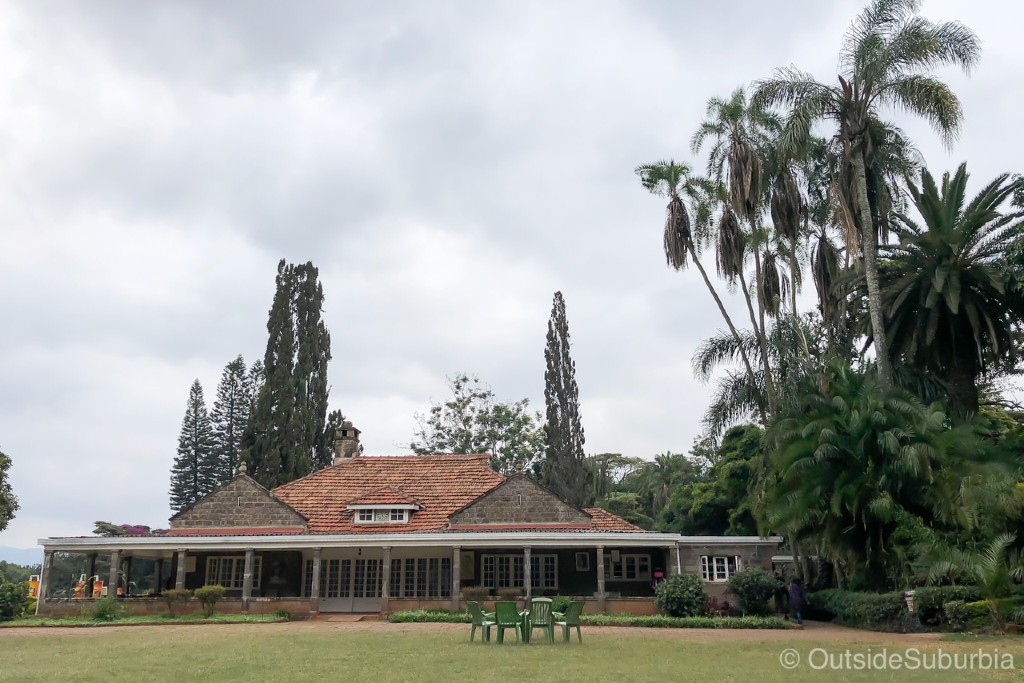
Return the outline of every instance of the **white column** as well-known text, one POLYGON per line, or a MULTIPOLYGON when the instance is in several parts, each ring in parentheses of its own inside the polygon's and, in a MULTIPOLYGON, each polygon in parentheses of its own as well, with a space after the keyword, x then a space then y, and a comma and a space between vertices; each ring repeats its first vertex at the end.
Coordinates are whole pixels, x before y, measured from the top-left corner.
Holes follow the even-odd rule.
POLYGON ((532 592, 532 551, 530 547, 524 547, 524 591, 527 603, 528 605, 532 592))
POLYGON ((386 616, 388 612, 390 591, 391 560, 391 546, 384 546, 382 549, 383 559, 382 563, 381 592, 381 612, 382 616, 386 616))
POLYGON ((312 573, 310 590, 311 612, 315 614, 319 613, 320 582, 321 564, 321 558, 322 548, 315 548, 312 560, 312 573))
POLYGON ((110 574, 107 595, 110 596, 117 597, 117 589, 119 581, 120 571, 120 550, 115 550, 111 552, 110 569, 110 574))
POLYGON ((453 546, 451 586, 451 612, 459 612, 461 608, 460 600, 461 586, 461 546, 453 546))
POLYGON ((44 561, 41 569, 36 608, 36 615, 40 615, 45 604, 47 595, 49 580, 53 562, 53 551, 44 551, 44 561))
POLYGON ((248 611, 252 595, 254 567, 254 549, 250 548, 246 550, 243 579, 242 596, 242 605, 243 611, 248 611))
POLYGON ((183 590, 185 587, 186 575, 187 553, 187 549, 179 549, 178 551, 176 580, 175 587, 178 590, 183 590))

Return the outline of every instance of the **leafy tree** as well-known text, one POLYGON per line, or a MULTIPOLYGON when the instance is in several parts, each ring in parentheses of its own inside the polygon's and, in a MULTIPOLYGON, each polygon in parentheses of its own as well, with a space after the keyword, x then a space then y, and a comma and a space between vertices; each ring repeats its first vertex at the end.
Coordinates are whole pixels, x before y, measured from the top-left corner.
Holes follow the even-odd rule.
POLYGON ((8 477, 8 472, 13 461, 0 450, 0 531, 3 531, 14 517, 19 507, 18 500, 14 495, 8 477))
POLYGON ((692 485, 697 479, 697 471, 695 466, 685 454, 668 452, 654 456, 654 460, 645 462, 635 470, 630 478, 630 484, 637 492, 647 512, 652 519, 657 517, 670 499, 674 491, 685 485, 692 485))
POLYGON ((661 530, 690 535, 752 535, 758 533, 752 510, 752 497, 749 491, 761 461, 763 431, 755 425, 744 425, 728 430, 711 458, 714 463, 702 480, 691 482, 675 489, 665 507, 659 515, 657 527, 661 530))
POLYGON ((409 447, 417 454, 450 453, 475 454, 491 454, 493 469, 509 475, 519 467, 529 468, 544 450, 544 435, 538 424, 540 417, 539 413, 529 411, 528 399, 510 403, 496 402, 492 389, 481 383, 478 377, 460 373, 447 379, 452 397, 444 403, 434 403, 426 414, 415 414, 419 427, 409 447))
POLYGON ((917 398, 900 391, 886 391, 874 372, 859 373, 839 363, 831 363, 816 383, 806 383, 800 407, 771 428, 767 439, 773 448, 761 482, 763 520, 768 528, 790 530, 796 539, 814 538, 821 555, 835 563, 841 574, 855 577, 867 587, 889 587, 894 533, 904 512, 920 517, 928 525, 947 528, 968 526, 972 520, 963 499, 969 476, 982 477, 981 463, 992 455, 967 426, 950 429, 944 411, 937 405, 925 406, 917 398))
POLYGON ((171 472, 171 486, 170 493, 172 510, 178 511, 198 500, 216 488, 218 480, 217 465, 212 427, 208 416, 202 387, 197 378, 191 386, 185 416, 182 423, 177 452, 171 472))
POLYGON ((852 210, 861 233, 863 262, 868 292, 868 300, 881 384, 888 389, 894 384, 886 336, 877 256, 879 224, 873 219, 868 192, 867 168, 871 166, 873 150, 879 140, 871 135, 870 124, 881 107, 889 106, 915 113, 930 122, 948 145, 956 136, 963 116, 959 100, 948 86, 930 74, 934 68, 950 64, 969 69, 980 57, 980 45, 974 33, 958 22, 932 23, 918 15, 919 0, 873 0, 852 24, 843 41, 837 87, 818 82, 811 74, 789 67, 778 70, 774 79, 759 82, 753 100, 756 107, 779 105, 788 106, 787 137, 792 147, 807 139, 815 121, 826 120, 836 123, 845 159, 852 171, 852 210))
POLYGON ((545 485, 567 501, 579 507, 592 503, 590 477, 583 450, 585 439, 580 417, 578 391, 575 375, 575 365, 571 357, 568 325, 564 300, 561 292, 556 292, 549 321, 545 354, 546 365, 545 382, 546 418, 544 429, 547 447, 542 470, 542 478, 545 485))
POLYGON ((117 525, 104 521, 95 521, 93 533, 100 536, 111 537, 127 537, 148 536, 152 535, 152 531, 149 526, 141 525, 133 525, 125 524, 117 525))
POLYGON ((999 175, 967 204, 965 195, 968 176, 965 163, 952 175, 945 173, 940 188, 927 168, 921 171, 921 188, 909 183, 910 194, 924 225, 899 212, 895 216, 900 243, 882 248, 887 257, 884 301, 893 353, 947 380, 952 389, 951 402, 962 411, 977 413, 979 406, 977 379, 992 363, 1014 351, 1014 323, 1021 320, 1016 314, 1018 294, 1008 288, 1007 256, 1020 244, 1021 212, 1000 213, 1000 209, 1017 187, 1008 174, 999 175))
POLYGON ((28 582, 31 576, 40 574, 41 570, 41 564, 23 566, 0 560, 0 585, 5 581, 16 583, 24 583, 28 582))
POLYGON ((214 451, 218 466, 217 471, 217 483, 222 484, 234 477, 241 456, 241 441, 250 417, 251 390, 248 384, 250 380, 244 358, 240 355, 224 368, 211 413, 211 418, 214 440, 214 451))
MULTIPOLYGON (((318 280, 318 270, 310 263, 292 265, 282 259, 278 266, 275 297, 268 317, 268 341, 262 368, 264 381, 259 389, 252 415, 242 440, 243 456, 247 460, 250 475, 266 487, 272 488, 309 474, 315 466, 331 460, 333 443, 325 439, 328 392, 326 369, 331 356, 329 334, 322 320, 323 290, 318 280)), ((257 377, 260 370, 254 367, 250 374, 257 377)))
POLYGON ((648 515, 639 493, 633 492, 611 492, 597 503, 598 507, 618 516, 626 521, 645 529, 654 529, 654 520, 648 515))

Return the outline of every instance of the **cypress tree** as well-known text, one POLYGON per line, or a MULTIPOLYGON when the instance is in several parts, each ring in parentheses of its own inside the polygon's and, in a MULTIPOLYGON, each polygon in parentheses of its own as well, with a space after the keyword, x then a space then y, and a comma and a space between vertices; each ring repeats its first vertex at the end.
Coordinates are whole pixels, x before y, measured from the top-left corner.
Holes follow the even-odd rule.
POLYGON ((212 427, 207 411, 202 386, 197 378, 191 386, 185 415, 182 424, 177 452, 171 472, 171 484, 170 493, 172 510, 178 511, 206 495, 217 487, 217 466, 212 427))
POLYGON ((564 301, 561 292, 556 292, 549 321, 545 354, 546 365, 545 380, 546 420, 544 428, 547 444, 544 462, 541 469, 543 483, 564 499, 578 507, 591 504, 590 471, 586 463, 583 449, 585 440, 580 418, 577 383, 575 377, 575 365, 571 357, 568 326, 564 301))
POLYGON ((330 359, 330 336, 322 320, 323 290, 318 280, 318 271, 311 263, 292 265, 282 259, 278 266, 275 297, 268 318, 268 341, 262 368, 253 367, 250 373, 255 384, 263 377, 243 440, 244 455, 251 476, 269 489, 309 474, 317 463, 322 461, 331 445, 324 443, 328 393, 327 364, 330 359))
POLYGON ((242 438, 249 420, 252 399, 248 371, 243 357, 240 355, 224 368, 210 416, 214 435, 214 449, 217 462, 217 477, 218 485, 226 482, 234 477, 240 459, 242 438))

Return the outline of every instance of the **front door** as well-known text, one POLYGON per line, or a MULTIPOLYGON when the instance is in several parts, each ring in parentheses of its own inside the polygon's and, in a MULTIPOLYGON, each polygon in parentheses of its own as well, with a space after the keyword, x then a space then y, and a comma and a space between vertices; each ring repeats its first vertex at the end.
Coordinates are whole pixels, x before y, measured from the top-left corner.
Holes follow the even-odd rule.
POLYGON ((321 560, 320 595, 320 612, 375 612, 381 609, 382 560, 374 558, 351 558, 327 559, 321 560))

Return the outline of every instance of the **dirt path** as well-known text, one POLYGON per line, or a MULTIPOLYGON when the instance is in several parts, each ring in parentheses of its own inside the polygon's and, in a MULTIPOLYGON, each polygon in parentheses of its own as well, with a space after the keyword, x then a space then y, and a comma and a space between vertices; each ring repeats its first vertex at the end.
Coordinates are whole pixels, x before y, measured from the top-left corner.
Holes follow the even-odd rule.
MULTIPOLYGON (((83 627, 0 628, 0 638, 50 637, 54 636, 80 638, 109 636, 113 633, 129 631, 135 633, 151 631, 166 634, 180 633, 199 634, 205 630, 212 635, 243 635, 255 629, 268 633, 303 634, 358 632, 389 633, 443 633, 464 634, 469 629, 467 624, 394 624, 380 621, 336 622, 314 620, 267 624, 225 624, 83 627)), ((829 643, 879 643, 908 646, 941 640, 941 634, 895 634, 856 630, 823 623, 812 623, 802 630, 667 629, 624 627, 584 627, 585 636, 603 636, 677 639, 686 642, 771 642, 775 641, 829 643)))

